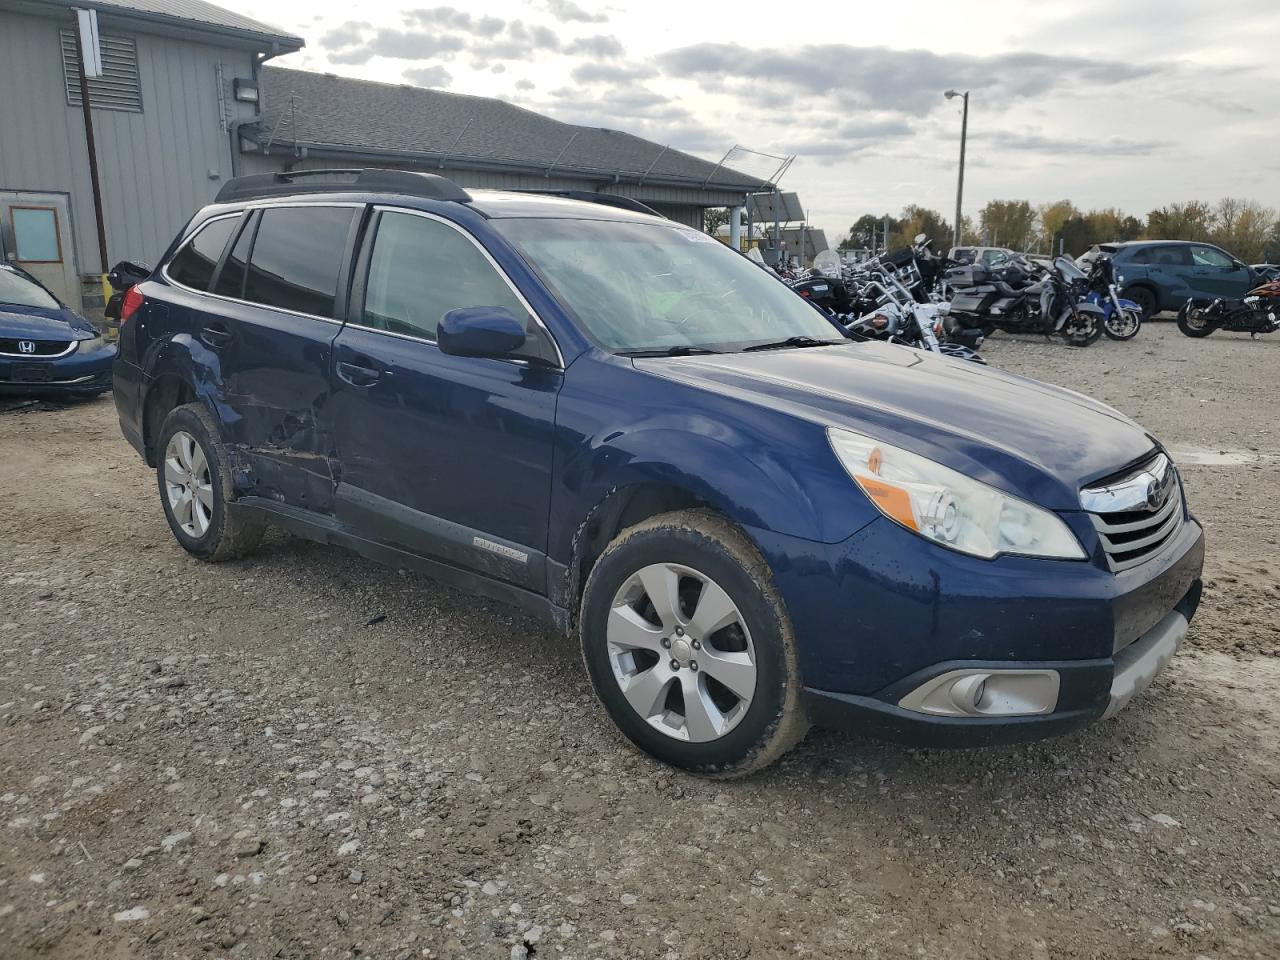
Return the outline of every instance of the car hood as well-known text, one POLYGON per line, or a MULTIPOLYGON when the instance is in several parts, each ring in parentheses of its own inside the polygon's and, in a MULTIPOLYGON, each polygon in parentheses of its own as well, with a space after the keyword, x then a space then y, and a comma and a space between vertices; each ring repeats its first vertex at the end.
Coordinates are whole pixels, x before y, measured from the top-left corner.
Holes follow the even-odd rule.
POLYGON ((847 428, 916 452, 1013 494, 1056 510, 1080 510, 1080 488, 1149 457, 1158 444, 1143 428, 1115 410, 1082 394, 996 369, 873 340, 867 343, 732 354, 637 360, 636 367, 652 374, 730 396, 821 425, 847 428))
POLYGON ((87 340, 97 336, 97 332, 88 321, 70 309, 51 309, 4 304, 0 304, 0 337, 39 340, 87 340))

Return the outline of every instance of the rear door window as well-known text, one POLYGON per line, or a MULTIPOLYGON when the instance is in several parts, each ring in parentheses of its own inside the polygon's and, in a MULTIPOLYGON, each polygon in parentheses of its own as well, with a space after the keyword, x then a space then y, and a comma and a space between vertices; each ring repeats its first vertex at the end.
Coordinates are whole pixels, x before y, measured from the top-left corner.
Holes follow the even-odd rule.
POLYGON ((206 291, 221 255, 240 218, 236 216, 214 220, 203 227, 183 246, 170 262, 167 271, 169 278, 179 284, 197 290, 206 291))
POLYGON ((325 318, 334 317, 339 275, 355 210, 349 207, 301 206, 268 208, 262 211, 248 266, 244 298, 252 302, 325 318))
POLYGON ((245 277, 250 245, 253 238, 253 224, 248 219, 238 238, 224 262, 213 292, 219 295, 239 299, 243 298, 245 277))

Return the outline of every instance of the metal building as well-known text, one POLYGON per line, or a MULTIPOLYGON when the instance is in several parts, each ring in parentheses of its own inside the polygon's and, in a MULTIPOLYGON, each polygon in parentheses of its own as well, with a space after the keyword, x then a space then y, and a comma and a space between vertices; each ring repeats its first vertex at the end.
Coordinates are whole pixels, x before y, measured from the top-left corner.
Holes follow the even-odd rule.
POLYGON ((635 198, 673 219, 701 229, 703 209, 744 205, 751 192, 770 189, 769 185, 728 168, 617 130, 564 123, 498 99, 269 66, 261 70, 265 107, 261 123, 241 131, 246 173, 339 166, 387 166, 420 168, 443 173, 466 187, 518 190, 586 190, 635 198))
POLYGON ((305 41, 201 0, 0 0, 0 254, 28 268, 77 309, 101 304, 101 268, 123 258, 153 263, 193 212, 212 198, 227 178, 242 173, 331 166, 397 166, 442 171, 465 186, 528 190, 590 190, 637 198, 676 220, 700 227, 705 208, 744 205, 749 194, 772 187, 728 168, 616 130, 566 124, 496 99, 264 66, 266 59, 300 49, 305 41), (75 8, 96 11, 104 76, 87 81, 101 188, 105 255, 100 249, 81 100, 75 8))
POLYGON ((96 306, 101 298, 101 262, 81 101, 73 6, 97 11, 104 75, 88 82, 98 159, 108 260, 133 259, 154 262, 193 212, 209 201, 232 171, 235 126, 258 116, 257 104, 237 99, 237 80, 249 90, 261 59, 302 48, 303 40, 198 0, 0 0, 0 250, 35 274, 73 307, 96 306))

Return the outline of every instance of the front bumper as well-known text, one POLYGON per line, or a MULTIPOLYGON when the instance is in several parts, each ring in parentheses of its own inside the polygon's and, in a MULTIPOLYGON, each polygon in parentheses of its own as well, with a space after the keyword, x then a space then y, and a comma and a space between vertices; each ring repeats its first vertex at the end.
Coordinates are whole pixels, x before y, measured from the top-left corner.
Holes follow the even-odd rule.
POLYGON ((89 353, 81 353, 78 349, 67 356, 49 360, 35 358, 28 360, 0 356, 0 395, 20 395, 33 397, 101 393, 112 386, 112 365, 117 353, 115 346, 105 346, 89 353))
POLYGON ((914 744, 977 745, 1036 739, 1068 732, 1115 712, 1147 685, 1172 656, 1199 604, 1205 538, 1199 524, 1189 515, 1175 536, 1146 562, 1119 572, 1109 570, 1085 514, 1065 517, 1095 554, 1089 561, 1054 561, 1009 557, 988 561, 943 550, 888 521, 876 520, 839 545, 803 543, 756 529, 750 530, 768 561, 794 627, 807 707, 811 721, 914 744), (1056 700, 1046 712, 1011 715, 940 716, 900 706, 906 695, 952 671, 1055 671, 1059 682, 1056 700))
POLYGON ((1199 598, 1200 584, 1198 580, 1186 599, 1147 633, 1111 658, 1101 660, 1052 662, 951 662, 905 680, 876 698, 805 688, 804 699, 810 722, 914 746, 943 747, 978 747, 1037 740, 1064 734, 1114 715, 1142 692, 1169 663, 1185 636, 1199 598), (961 665, 971 669, 1055 670, 1061 679, 1058 702, 1052 712, 1036 715, 1004 717, 957 717, 932 715, 902 708, 898 697, 961 665))

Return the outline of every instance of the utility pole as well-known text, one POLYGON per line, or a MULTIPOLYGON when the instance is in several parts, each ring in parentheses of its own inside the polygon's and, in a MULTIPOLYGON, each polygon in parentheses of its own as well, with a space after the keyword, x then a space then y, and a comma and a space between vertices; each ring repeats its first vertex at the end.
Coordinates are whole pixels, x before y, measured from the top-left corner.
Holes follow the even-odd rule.
MULTIPOLYGON (((82 24, 81 11, 76 11, 76 35, 79 64, 79 87, 82 100, 82 109, 86 138, 89 167, 96 222, 100 261, 100 273, 104 275, 109 271, 104 215, 91 111, 90 96, 86 65, 87 64, 85 39, 82 24)), ((98 56, 96 50, 94 62, 97 62, 98 56)), ((96 23, 96 15, 91 22, 96 23)))
POLYGON ((954 90, 948 90, 944 95, 949 100, 958 96, 962 98, 963 103, 962 114, 962 133, 961 137, 957 194, 955 220, 953 235, 953 246, 959 246, 962 241, 962 206, 964 182, 964 174, 967 131, 967 120, 969 101, 969 90, 962 93, 954 90))

